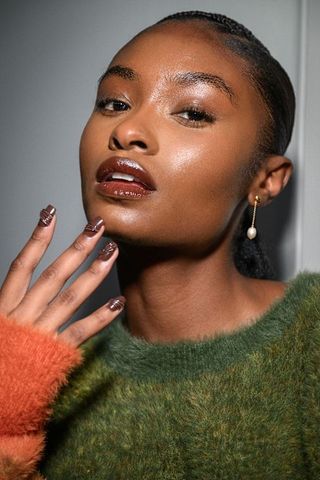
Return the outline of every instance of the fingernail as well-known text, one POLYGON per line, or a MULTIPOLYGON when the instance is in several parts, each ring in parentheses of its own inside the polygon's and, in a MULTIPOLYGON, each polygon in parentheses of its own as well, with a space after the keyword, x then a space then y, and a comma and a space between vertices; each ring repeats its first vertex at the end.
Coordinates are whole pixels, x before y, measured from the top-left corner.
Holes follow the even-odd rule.
POLYGON ((38 224, 38 226, 45 227, 49 226, 52 221, 56 211, 55 207, 53 207, 50 203, 46 208, 41 210, 40 213, 40 218, 38 224))
POLYGON ((92 237, 99 231, 104 224, 104 222, 102 218, 98 216, 91 222, 90 222, 85 226, 84 231, 84 232, 87 236, 92 237))
POLYGON ((111 311, 121 310, 124 308, 126 301, 125 297, 121 296, 120 296, 110 299, 106 305, 111 311))
POLYGON ((117 248, 117 244, 114 242, 113 241, 109 241, 98 253, 98 259, 104 261, 108 260, 112 256, 114 252, 117 248))

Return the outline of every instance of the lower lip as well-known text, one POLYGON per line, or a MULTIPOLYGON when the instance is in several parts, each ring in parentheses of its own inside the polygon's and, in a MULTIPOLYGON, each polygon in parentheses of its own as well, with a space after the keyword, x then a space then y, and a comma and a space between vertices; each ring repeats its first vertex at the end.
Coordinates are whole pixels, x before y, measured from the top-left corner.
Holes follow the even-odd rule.
POLYGON ((97 184, 96 187, 97 192, 98 192, 104 196, 110 196, 108 197, 127 199, 137 200, 143 197, 150 195, 153 191, 145 188, 140 184, 134 182, 130 183, 122 181, 110 181, 108 182, 102 182, 97 184))

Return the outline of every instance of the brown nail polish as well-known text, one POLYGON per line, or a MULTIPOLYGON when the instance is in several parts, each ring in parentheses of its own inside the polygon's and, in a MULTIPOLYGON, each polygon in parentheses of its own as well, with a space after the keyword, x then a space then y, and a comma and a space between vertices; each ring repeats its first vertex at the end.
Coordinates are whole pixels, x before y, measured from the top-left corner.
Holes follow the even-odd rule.
POLYGON ((109 241, 98 253, 98 258, 103 261, 110 259, 114 252, 117 248, 117 244, 115 242, 111 241, 109 241))
POLYGON ((125 297, 121 296, 119 296, 109 300, 106 306, 112 311, 121 310, 124 308, 126 301, 125 297))
POLYGON ((56 211, 55 207, 53 207, 50 203, 46 208, 41 210, 40 213, 40 218, 38 224, 38 226, 42 227, 46 227, 49 226, 52 221, 56 211))
POLYGON ((84 233, 88 236, 91 237, 95 235, 101 228, 104 224, 104 222, 102 218, 98 216, 92 221, 87 224, 84 229, 84 233))

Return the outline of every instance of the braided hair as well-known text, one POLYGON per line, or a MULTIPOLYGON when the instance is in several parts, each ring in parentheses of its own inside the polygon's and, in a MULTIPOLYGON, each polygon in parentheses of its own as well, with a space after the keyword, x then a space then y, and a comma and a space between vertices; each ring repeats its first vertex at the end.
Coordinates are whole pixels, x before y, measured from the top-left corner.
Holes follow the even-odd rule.
MULTIPOLYGON (((257 147, 251 163, 246 173, 248 178, 253 178, 265 159, 269 155, 284 155, 291 138, 293 128, 295 108, 295 94, 290 80, 286 72, 265 46, 244 26, 225 15, 199 11, 185 11, 170 15, 157 22, 156 25, 172 21, 187 21, 196 20, 204 22, 216 32, 221 33, 221 40, 224 46, 237 55, 243 58, 246 62, 250 80, 261 96, 268 114, 268 121, 261 130, 257 147)), ((233 256, 236 267, 244 275, 255 278, 274 278, 274 272, 258 234, 254 240, 248 240, 246 233, 250 220, 250 212, 248 206, 242 218, 233 243, 233 256)))

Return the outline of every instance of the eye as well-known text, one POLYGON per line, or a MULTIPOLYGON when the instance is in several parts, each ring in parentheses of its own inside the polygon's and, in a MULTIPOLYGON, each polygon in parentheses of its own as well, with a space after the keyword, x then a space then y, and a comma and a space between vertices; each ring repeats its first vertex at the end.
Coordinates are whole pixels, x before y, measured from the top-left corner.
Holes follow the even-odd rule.
POLYGON ((120 112, 125 111, 129 109, 129 105, 126 103, 118 99, 112 98, 105 98, 101 99, 97 99, 96 103, 95 104, 95 108, 97 111, 106 112, 120 112))
POLYGON ((184 123, 188 123, 192 126, 199 126, 204 125, 207 123, 214 123, 215 119, 214 115, 210 113, 195 107, 191 107, 183 110, 177 114, 179 118, 183 120, 184 123))

